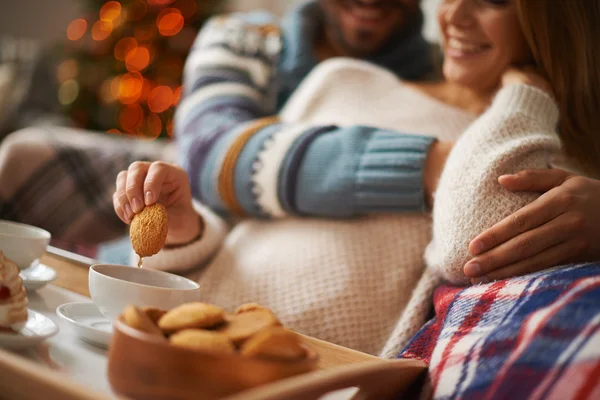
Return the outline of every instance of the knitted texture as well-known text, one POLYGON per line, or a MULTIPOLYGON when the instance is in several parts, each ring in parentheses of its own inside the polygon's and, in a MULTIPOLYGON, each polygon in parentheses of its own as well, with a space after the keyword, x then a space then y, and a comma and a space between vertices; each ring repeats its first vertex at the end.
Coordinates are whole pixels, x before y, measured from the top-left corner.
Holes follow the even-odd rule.
MULTIPOLYGON (((398 348, 424 324, 430 305, 429 295, 434 286, 425 282, 412 305, 417 308, 410 318, 403 320, 403 312, 424 271, 423 252, 431 237, 430 216, 415 213, 404 215, 381 215, 345 220, 325 220, 289 218, 266 221, 250 220, 239 222, 230 232, 221 247, 214 241, 211 253, 203 240, 175 252, 168 249, 145 261, 145 266, 165 269, 176 268, 179 257, 191 260, 196 254, 197 266, 214 257, 204 270, 191 275, 200 282, 202 299, 230 310, 245 302, 257 302, 271 307, 285 324, 298 331, 325 340, 376 355, 380 353, 394 332, 392 348, 398 348), (161 259, 163 263, 149 263, 152 258, 161 259), (401 329, 395 328, 402 321, 401 329)), ((362 124, 394 130, 408 129, 412 132, 435 135, 445 140, 456 140, 474 119, 473 115, 447 106, 414 90, 383 69, 359 61, 337 60, 323 63, 314 70, 290 100, 290 106, 280 116, 287 122, 314 124, 362 124), (369 82, 361 88, 361 96, 356 96, 356 82, 369 82), (346 112, 338 112, 341 103, 347 105, 346 112)), ((388 132, 367 142, 367 146, 373 150, 357 162, 364 174, 368 173, 370 163, 377 162, 393 174, 397 161, 393 156, 394 146, 404 135, 388 132)), ((363 184, 365 202, 376 193, 363 184)), ((320 164, 321 174, 328 174, 327 168, 320 164)), ((334 146, 331 152, 342 151, 334 146)), ((207 220, 207 232, 212 231, 207 220)), ((401 181, 389 184, 403 185, 401 181)))
MULTIPOLYGON (((184 77, 184 94, 175 116, 175 130, 182 167, 189 173, 193 196, 220 214, 282 218, 292 215, 303 215, 333 217, 349 217, 375 212, 396 212, 421 210, 425 208, 421 175, 425 156, 432 141, 431 137, 382 130, 378 124, 369 126, 305 123, 289 120, 281 122, 271 116, 278 114, 281 98, 287 98, 318 63, 313 54, 316 32, 321 32, 323 20, 321 6, 315 1, 304 4, 290 14, 280 26, 275 22, 257 23, 257 19, 245 14, 216 17, 207 23, 198 37, 186 63, 184 77), (388 149, 384 165, 368 160, 381 158, 379 152, 388 149), (390 158, 395 161, 390 169, 390 158)), ((415 79, 430 70, 430 48, 416 29, 395 46, 390 46, 381 56, 370 61, 385 66, 397 76, 415 79)))
POLYGON ((440 179, 435 197, 433 215, 433 240, 426 250, 426 264, 438 271, 446 279, 455 284, 468 284, 469 280, 463 273, 464 265, 471 257, 468 251, 468 244, 479 234, 534 200, 539 194, 523 192, 516 193, 503 188, 496 179, 501 175, 515 173, 525 169, 548 168, 553 158, 560 153, 560 143, 556 130, 559 113, 554 101, 545 93, 530 86, 516 85, 501 89, 492 105, 464 134, 452 150, 440 179))

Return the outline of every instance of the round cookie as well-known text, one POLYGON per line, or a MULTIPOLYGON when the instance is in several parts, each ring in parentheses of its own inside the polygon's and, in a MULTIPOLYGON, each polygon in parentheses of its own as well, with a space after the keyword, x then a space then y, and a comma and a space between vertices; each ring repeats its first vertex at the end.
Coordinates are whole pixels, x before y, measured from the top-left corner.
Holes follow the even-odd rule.
POLYGON ((271 310, 261 308, 240 313, 232 316, 228 316, 226 325, 218 331, 224 334, 237 345, 243 342, 263 329, 268 327, 281 325, 281 323, 271 310))
POLYGON ((241 349, 241 354, 245 356, 269 358, 280 360, 293 361, 301 359, 306 356, 306 349, 302 347, 300 339, 298 335, 282 327, 269 327, 262 330, 247 340, 243 345, 241 349))
POLYGON ((155 323, 151 319, 148 315, 135 306, 131 305, 124 309, 122 314, 123 322, 129 326, 133 328, 150 334, 157 335, 163 337, 163 333, 155 323))
POLYGON ((210 328, 225 322, 225 313, 223 309, 214 305, 198 302, 184 304, 169 311, 159 320, 158 325, 162 330, 168 333, 186 329, 193 329, 210 328))
POLYGON ((266 310, 271 311, 270 309, 261 305, 257 303, 245 303, 247 304, 243 304, 236 309, 235 312, 236 315, 239 314, 246 312, 251 311, 262 309, 266 310))
POLYGON ((148 307, 142 307, 141 310, 143 312, 157 325, 160 318, 165 315, 168 311, 154 307, 150 307, 146 306, 148 307))
POLYGON ((224 335, 216 332, 196 329, 186 329, 178 332, 169 337, 169 342, 174 345, 186 348, 222 354, 235 354, 235 348, 232 342, 224 335))
POLYGON ((156 203, 146 207, 139 213, 134 216, 130 226, 130 238, 134 251, 141 257, 146 257, 151 256, 159 252, 164 246, 166 241, 168 228, 168 215, 164 206, 160 203, 156 203))

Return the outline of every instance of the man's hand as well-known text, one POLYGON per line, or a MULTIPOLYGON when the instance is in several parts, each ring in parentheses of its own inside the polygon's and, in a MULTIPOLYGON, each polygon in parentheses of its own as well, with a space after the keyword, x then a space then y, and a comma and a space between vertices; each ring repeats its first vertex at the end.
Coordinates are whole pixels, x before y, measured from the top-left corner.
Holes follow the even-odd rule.
POLYGON ((194 209, 192 203, 192 198, 188 175, 180 167, 159 161, 151 163, 138 161, 131 164, 128 169, 120 172, 116 180, 116 190, 113 196, 113 203, 115 211, 122 221, 129 225, 135 214, 141 212, 144 207, 159 202, 164 205, 168 213, 168 226, 167 245, 176 245, 189 242, 201 234, 203 227, 203 222, 194 209))
POLYGON ((499 178, 500 184, 512 191, 546 192, 536 200, 481 234, 470 243, 469 250, 475 257, 465 265, 464 272, 475 283, 511 277, 525 274, 567 263, 600 260, 600 181, 570 174, 564 170, 555 169, 551 170, 533 170, 523 171, 515 175, 507 175, 499 178))

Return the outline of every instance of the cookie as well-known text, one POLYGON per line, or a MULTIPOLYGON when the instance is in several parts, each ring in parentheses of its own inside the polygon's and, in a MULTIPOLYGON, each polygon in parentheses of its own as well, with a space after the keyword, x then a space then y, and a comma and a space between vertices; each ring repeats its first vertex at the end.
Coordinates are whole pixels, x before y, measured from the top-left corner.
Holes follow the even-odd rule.
POLYGON ((219 332, 224 334, 237 345, 238 345, 263 329, 268 327, 281 325, 280 321, 277 318, 270 310, 262 308, 243 312, 239 314, 228 316, 226 325, 219 329, 219 332))
POLYGON ((123 322, 129 326, 140 331, 159 336, 163 337, 163 333, 155 323, 151 319, 148 315, 135 306, 130 305, 123 311, 122 316, 123 322))
POLYGON ((294 361, 304 358, 306 355, 306 349, 301 345, 301 341, 298 335, 282 327, 275 326, 266 328, 257 333, 246 341, 242 346, 240 351, 243 356, 267 358, 279 360, 294 361))
POLYGON ((198 302, 184 304, 168 312, 159 320, 158 325, 165 332, 170 333, 186 329, 193 329, 210 328, 225 322, 225 313, 223 309, 214 305, 198 302))
POLYGON ((170 343, 176 346, 197 350, 221 354, 235 354, 235 348, 233 344, 225 335, 212 331, 193 329, 186 329, 178 332, 169 337, 170 343))
POLYGON ((168 222, 168 215, 164 206, 158 202, 150 206, 147 206, 139 213, 134 216, 130 226, 130 237, 133 249, 141 257, 146 257, 151 256, 159 252, 164 246, 167 238, 168 222))
POLYGON ((269 308, 259 305, 261 304, 255 303, 247 303, 240 306, 235 310, 235 314, 240 314, 245 312, 257 310, 262 309, 266 310, 271 311, 269 308))
POLYGON ((160 318, 165 315, 168 311, 153 307, 142 307, 141 310, 143 312, 157 325, 160 318))

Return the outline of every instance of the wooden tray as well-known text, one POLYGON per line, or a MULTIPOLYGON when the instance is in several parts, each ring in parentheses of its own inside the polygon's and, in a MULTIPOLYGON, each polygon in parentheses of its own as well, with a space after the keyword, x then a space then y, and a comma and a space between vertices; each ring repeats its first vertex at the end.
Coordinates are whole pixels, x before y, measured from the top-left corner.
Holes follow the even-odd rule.
MULTIPOLYGON (((356 386, 360 388, 357 398, 385 400, 394 398, 405 390, 426 371, 426 364, 413 360, 383 360, 376 357, 306 336, 305 341, 312 350, 319 354, 319 370, 243 392, 226 400, 265 400, 284 399, 289 400, 316 399, 325 394, 335 390, 356 386)), ((34 400, 42 398, 46 400, 104 400, 115 398, 94 391, 68 380, 69 376, 49 369, 37 363, 0 349, 0 398, 34 400)), ((81 294, 89 295, 87 291, 87 269, 89 265, 71 260, 63 255, 46 254, 41 261, 57 270, 59 275, 56 285, 81 294)))

